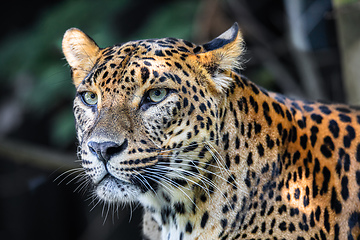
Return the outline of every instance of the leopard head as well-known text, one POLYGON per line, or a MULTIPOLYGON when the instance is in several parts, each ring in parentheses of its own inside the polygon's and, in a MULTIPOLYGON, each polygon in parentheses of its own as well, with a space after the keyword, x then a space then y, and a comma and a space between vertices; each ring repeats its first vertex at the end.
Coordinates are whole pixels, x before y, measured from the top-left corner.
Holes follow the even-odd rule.
POLYGON ((80 30, 72 28, 65 33, 62 44, 64 55, 71 68, 73 82, 77 91, 73 108, 76 121, 76 129, 79 142, 82 165, 93 186, 98 197, 108 202, 150 201, 166 194, 186 198, 191 185, 198 184, 198 179, 203 179, 205 183, 211 180, 211 173, 216 171, 216 153, 220 143, 218 133, 222 125, 221 118, 223 113, 219 112, 219 108, 234 83, 230 76, 232 70, 239 67, 238 61, 242 51, 242 39, 236 23, 232 28, 210 42, 203 45, 196 45, 186 41, 172 38, 133 41, 106 48, 99 48, 95 42, 80 30))

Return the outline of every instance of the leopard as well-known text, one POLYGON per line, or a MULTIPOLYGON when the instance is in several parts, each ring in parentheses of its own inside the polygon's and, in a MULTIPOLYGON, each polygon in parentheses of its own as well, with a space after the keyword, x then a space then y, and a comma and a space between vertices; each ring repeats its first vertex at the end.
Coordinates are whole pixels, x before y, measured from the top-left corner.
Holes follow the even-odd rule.
POLYGON ((78 153, 91 196, 109 205, 138 203, 143 207, 143 238, 168 240, 243 239, 294 239, 298 240, 333 239, 360 239, 360 112, 358 108, 342 104, 313 101, 287 97, 260 87, 241 74, 245 61, 243 56, 245 45, 239 26, 236 22, 232 27, 211 41, 199 45, 175 37, 131 41, 100 49, 94 40, 77 28, 67 30, 62 41, 63 52, 70 67, 72 80, 76 90, 73 106, 79 149, 78 153))

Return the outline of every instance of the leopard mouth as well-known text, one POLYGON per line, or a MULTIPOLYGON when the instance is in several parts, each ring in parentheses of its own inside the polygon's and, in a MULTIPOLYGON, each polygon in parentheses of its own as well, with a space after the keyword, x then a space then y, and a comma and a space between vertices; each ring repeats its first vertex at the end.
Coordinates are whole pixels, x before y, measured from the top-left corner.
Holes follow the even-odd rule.
POLYGON ((104 184, 103 183, 103 182, 110 181, 114 181, 118 184, 122 185, 129 184, 128 182, 124 181, 113 176, 109 173, 107 173, 99 182, 94 185, 97 186, 104 184))
POLYGON ((95 191, 98 197, 103 200, 110 203, 121 202, 129 202, 137 200, 136 197, 139 193, 140 192, 138 188, 134 185, 128 182, 122 180, 115 177, 110 174, 106 174, 95 186, 95 191))

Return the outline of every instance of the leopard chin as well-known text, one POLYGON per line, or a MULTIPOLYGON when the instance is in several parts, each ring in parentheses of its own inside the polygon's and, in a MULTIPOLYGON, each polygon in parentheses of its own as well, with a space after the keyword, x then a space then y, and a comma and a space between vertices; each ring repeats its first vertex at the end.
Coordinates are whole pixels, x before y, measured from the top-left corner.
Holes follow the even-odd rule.
POLYGON ((110 175, 106 175, 98 184, 95 185, 95 192, 98 198, 108 203, 125 203, 137 201, 137 197, 140 193, 140 189, 134 185, 114 177, 110 175))

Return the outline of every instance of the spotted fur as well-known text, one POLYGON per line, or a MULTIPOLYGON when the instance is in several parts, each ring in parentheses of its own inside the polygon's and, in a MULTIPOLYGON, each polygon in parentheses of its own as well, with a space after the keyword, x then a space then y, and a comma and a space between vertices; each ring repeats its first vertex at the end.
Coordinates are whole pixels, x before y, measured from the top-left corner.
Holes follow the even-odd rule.
POLYGON ((207 44, 199 45, 173 38, 133 41, 102 49, 92 40, 78 29, 68 29, 63 40, 63 50, 72 71, 72 77, 78 93, 74 101, 74 111, 82 165, 97 197, 109 203, 128 202, 140 202, 144 207, 144 238, 169 240, 203 239, 360 239, 360 136, 360 111, 345 105, 299 101, 262 89, 237 73, 242 51, 242 39, 236 23, 231 29, 207 44), (157 89, 166 90, 166 95, 158 103, 150 99, 150 92, 157 89), (96 104, 88 104, 84 98, 86 91, 97 96, 96 104))

